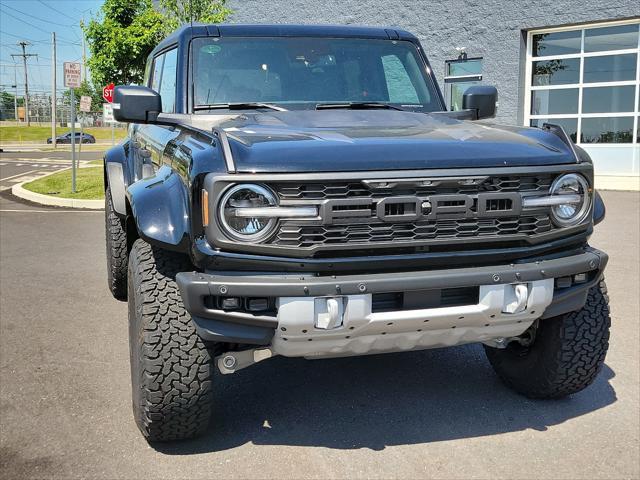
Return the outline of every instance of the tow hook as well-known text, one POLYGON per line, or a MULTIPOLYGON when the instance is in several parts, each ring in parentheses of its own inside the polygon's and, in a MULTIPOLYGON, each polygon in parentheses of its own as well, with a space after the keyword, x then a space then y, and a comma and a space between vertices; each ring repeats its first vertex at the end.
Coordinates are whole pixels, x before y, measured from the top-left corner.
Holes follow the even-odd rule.
POLYGON ((515 284, 507 287, 505 294, 506 304, 503 309, 503 312, 513 314, 523 312, 526 308, 529 295, 529 289, 527 284, 515 284))
POLYGON ((231 374, 237 371, 274 356, 273 352, 268 348, 258 348, 247 350, 230 352, 224 353, 215 358, 215 362, 219 370, 223 374, 231 374))
POLYGON ((491 347, 492 346, 495 348, 503 349, 507 347, 509 343, 513 342, 517 342, 523 347, 530 347, 534 343, 536 336, 539 320, 535 320, 531 326, 523 333, 519 336, 511 337, 501 337, 493 339, 491 347))

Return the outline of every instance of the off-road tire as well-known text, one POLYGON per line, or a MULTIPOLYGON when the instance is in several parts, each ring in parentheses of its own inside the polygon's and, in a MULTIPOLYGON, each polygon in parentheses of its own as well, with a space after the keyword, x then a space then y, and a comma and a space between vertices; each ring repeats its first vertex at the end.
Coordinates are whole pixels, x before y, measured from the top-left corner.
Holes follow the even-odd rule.
POLYGON ((127 280, 128 258, 127 238, 125 222, 121 218, 117 216, 113 208, 113 202, 108 187, 105 192, 105 224, 108 286, 114 298, 125 301, 127 298, 127 280))
POLYGON ((211 412, 213 361, 209 351, 196 332, 190 316, 184 307, 175 278, 177 272, 194 270, 187 256, 153 247, 139 238, 134 242, 129 257, 128 287, 129 291, 129 334, 133 408, 135 420, 142 433, 150 442, 185 439, 199 435, 208 427, 211 412))
POLYGON ((608 347, 610 320, 607 291, 604 279, 590 289, 585 306, 580 310, 556 317, 540 320, 533 344, 525 348, 515 342, 510 343, 504 350, 485 346, 485 351, 490 363, 503 382, 514 390, 530 398, 560 398, 581 391, 593 382, 603 366, 608 347))

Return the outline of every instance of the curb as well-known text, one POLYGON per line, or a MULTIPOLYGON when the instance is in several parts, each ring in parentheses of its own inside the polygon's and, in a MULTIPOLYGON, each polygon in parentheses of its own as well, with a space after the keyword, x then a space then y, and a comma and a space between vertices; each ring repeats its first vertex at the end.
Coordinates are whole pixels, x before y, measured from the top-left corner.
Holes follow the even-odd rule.
POLYGON ((55 197, 34 192, 28 190, 22 187, 25 183, 29 183, 35 180, 43 178, 65 170, 63 169, 40 176, 14 185, 11 189, 11 193, 17 197, 36 203, 43 205, 62 207, 85 209, 104 210, 104 199, 98 200, 75 199, 55 197))

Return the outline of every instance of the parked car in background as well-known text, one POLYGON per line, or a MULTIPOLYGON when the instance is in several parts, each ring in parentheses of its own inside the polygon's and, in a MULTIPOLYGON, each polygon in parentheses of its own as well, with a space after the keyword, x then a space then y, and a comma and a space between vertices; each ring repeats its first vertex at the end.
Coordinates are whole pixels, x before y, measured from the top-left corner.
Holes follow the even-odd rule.
MULTIPOLYGON (((95 143, 96 141, 94 136, 85 132, 83 133, 79 132, 75 132, 75 143, 95 143)), ((63 134, 56 137, 56 142, 63 144, 70 144, 72 139, 72 132, 67 133, 63 134)), ((52 137, 47 139, 47 144, 52 144, 52 137)))

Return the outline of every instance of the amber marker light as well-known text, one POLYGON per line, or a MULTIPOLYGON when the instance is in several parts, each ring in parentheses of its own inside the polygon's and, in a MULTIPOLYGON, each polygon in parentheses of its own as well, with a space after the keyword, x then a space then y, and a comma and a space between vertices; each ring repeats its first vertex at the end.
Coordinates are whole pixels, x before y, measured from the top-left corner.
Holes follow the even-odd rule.
POLYGON ((209 220, 209 208, 208 193, 207 191, 203 189, 202 192, 201 198, 202 210, 202 221, 204 227, 208 226, 209 220))

